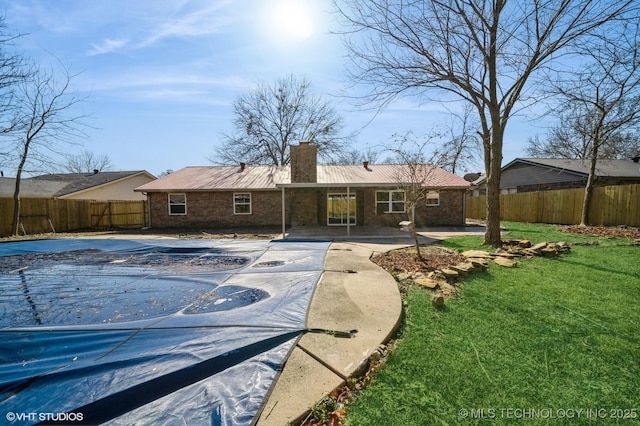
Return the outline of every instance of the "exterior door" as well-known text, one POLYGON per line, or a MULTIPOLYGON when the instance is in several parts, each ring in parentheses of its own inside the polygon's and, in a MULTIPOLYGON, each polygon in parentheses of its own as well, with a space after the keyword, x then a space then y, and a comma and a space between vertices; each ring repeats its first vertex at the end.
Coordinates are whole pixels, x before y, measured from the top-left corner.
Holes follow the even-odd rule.
POLYGON ((337 226, 356 225, 356 194, 349 194, 348 198, 346 193, 344 194, 328 194, 327 203, 327 215, 328 219, 327 224, 337 226))

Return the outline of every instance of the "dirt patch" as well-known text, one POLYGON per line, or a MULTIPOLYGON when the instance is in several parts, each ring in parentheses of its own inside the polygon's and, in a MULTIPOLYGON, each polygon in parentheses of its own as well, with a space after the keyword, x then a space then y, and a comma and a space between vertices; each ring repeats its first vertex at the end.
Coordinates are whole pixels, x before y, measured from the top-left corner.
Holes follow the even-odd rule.
POLYGON ((459 252, 442 247, 429 245, 430 246, 421 246, 422 259, 418 258, 415 248, 408 248, 396 250, 374 256, 371 260, 376 264, 391 273, 409 273, 430 272, 439 269, 443 269, 466 260, 459 252))
POLYGON ((636 228, 623 226, 617 227, 591 226, 582 226, 574 225, 572 226, 561 226, 557 228, 561 232, 580 235, 613 238, 623 238, 640 239, 640 229, 636 228))

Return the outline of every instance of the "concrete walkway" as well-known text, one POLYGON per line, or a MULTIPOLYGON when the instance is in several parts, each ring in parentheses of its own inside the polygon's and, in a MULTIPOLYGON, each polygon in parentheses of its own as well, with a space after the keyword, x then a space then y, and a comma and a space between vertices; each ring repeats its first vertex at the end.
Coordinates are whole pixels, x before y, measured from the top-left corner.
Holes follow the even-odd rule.
MULTIPOLYGON (((393 334, 399 325, 402 313, 402 302, 396 282, 390 274, 370 261, 370 257, 374 254, 415 244, 410 233, 398 229, 353 227, 347 236, 345 228, 305 228, 289 230, 288 239, 332 240, 324 265, 324 272, 314 294, 308 315, 308 327, 343 331, 358 330, 354 338, 340 338, 325 334, 308 333, 301 338, 294 349, 272 391, 258 422, 259 426, 280 426, 303 419, 310 407, 341 385, 349 378, 363 373, 373 352, 393 334)), ((465 235, 485 232, 483 228, 477 227, 419 229, 420 242, 424 244, 433 243, 450 236, 465 235)))
POLYGON ((368 358, 379 345, 387 340, 399 324, 402 311, 402 303, 395 280, 385 271, 368 260, 375 249, 362 244, 346 242, 333 242, 325 258, 325 270, 312 300, 308 316, 308 327, 343 331, 358 330, 354 338, 340 338, 325 334, 307 333, 299 341, 287 362, 270 396, 258 422, 260 426, 273 425, 281 426, 299 419, 310 407, 343 383, 348 378, 359 373, 367 366, 368 358))

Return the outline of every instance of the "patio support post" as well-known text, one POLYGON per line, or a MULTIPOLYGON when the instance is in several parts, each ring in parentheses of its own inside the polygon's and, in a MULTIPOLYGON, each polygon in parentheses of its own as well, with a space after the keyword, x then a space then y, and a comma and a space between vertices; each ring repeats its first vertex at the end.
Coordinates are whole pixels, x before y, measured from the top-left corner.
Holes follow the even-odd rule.
POLYGON ((285 189, 283 186, 281 189, 281 194, 282 194, 281 198, 282 208, 282 239, 285 239, 285 231, 286 233, 285 224, 286 219, 285 208, 285 189))
POLYGON ((349 238, 350 234, 350 188, 351 187, 347 186, 347 235, 349 238))

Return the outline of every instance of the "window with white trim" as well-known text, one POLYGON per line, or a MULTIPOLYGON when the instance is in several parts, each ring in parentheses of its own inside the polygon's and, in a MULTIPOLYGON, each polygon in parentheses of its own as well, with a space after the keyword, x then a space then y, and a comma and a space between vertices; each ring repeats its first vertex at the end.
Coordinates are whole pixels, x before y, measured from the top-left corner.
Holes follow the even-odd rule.
POLYGON ((376 214, 389 213, 405 213, 405 191, 399 190, 392 190, 388 191, 376 191, 376 214))
POLYGON ((245 214, 252 214, 251 203, 251 193, 234 193, 234 214, 238 215, 245 214))
POLYGON ((440 201, 439 192, 437 191, 429 191, 426 196, 426 205, 429 206, 438 206, 440 205, 440 201))
POLYGON ((168 196, 168 205, 169 215, 186 215, 187 213, 186 208, 187 210, 186 194, 182 193, 169 193, 168 196))

